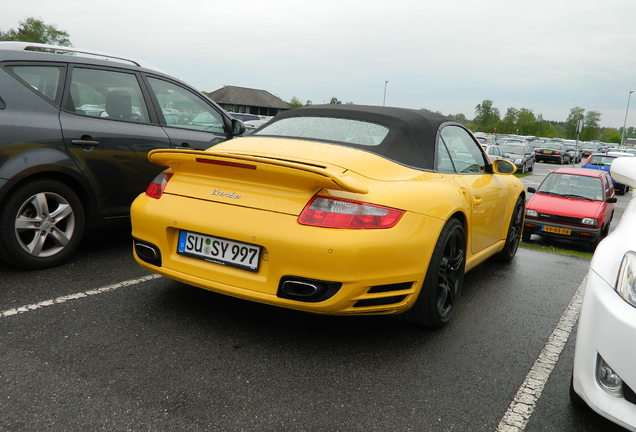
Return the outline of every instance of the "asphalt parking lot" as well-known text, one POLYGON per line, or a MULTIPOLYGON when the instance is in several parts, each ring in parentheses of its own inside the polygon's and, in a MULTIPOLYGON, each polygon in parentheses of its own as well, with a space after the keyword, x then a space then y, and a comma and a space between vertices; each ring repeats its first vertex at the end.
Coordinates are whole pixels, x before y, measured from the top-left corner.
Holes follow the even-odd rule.
MULTIPOLYGON (((128 228, 124 224, 90 236, 75 259, 59 268, 24 273, 0 266, 0 398, 3 402, 0 430, 209 431, 469 431, 513 430, 542 431, 613 431, 621 429, 587 411, 569 405, 568 394, 575 330, 569 335, 557 330, 563 351, 555 352, 553 332, 567 312, 576 319, 576 308, 567 309, 586 275, 589 259, 523 248, 510 265, 488 261, 467 274, 464 293, 453 323, 438 331, 422 329, 389 317, 335 317, 311 315, 233 299, 149 275, 131 260, 128 228), (521 400, 517 395, 529 378, 540 382, 542 389, 534 388, 534 398, 521 400), (546 347, 551 363, 534 368, 546 347)), ((528 185, 557 165, 539 164, 534 175, 522 179, 528 185)), ((619 197, 615 224, 629 197, 619 197)))

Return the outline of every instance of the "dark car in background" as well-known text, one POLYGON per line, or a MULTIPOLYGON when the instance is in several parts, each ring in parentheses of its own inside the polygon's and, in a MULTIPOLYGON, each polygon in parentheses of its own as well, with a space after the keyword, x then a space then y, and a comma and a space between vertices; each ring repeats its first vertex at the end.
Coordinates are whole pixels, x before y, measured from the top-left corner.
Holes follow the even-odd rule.
POLYGON ((535 157, 537 162, 556 162, 560 164, 568 163, 572 160, 564 144, 560 142, 554 141, 544 142, 540 147, 535 147, 535 157))
POLYGON ((514 163, 520 173, 524 173, 533 171, 535 162, 535 155, 534 151, 530 145, 526 143, 509 143, 507 142, 500 145, 501 149, 509 160, 514 163))
POLYGON ((576 143, 569 143, 569 142, 564 144, 566 148, 566 150, 570 156, 571 161, 575 163, 579 163, 581 161, 582 157, 582 151, 581 147, 576 145, 576 143))
POLYGON ((25 269, 42 268, 60 264, 77 249, 87 228, 96 226, 108 219, 128 218, 131 202, 162 169, 146 160, 147 151, 159 148, 204 149, 244 132, 242 121, 233 119, 218 105, 198 91, 184 83, 133 60, 71 48, 19 42, 0 42, 0 197, 0 257, 8 264, 25 269))

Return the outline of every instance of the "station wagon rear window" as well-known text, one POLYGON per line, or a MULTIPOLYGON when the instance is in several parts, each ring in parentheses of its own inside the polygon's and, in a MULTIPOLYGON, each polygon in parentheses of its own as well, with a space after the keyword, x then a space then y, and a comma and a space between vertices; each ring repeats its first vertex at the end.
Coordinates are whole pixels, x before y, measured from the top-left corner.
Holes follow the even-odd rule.
POLYGON ((278 136, 283 137, 312 139, 368 146, 377 146, 382 142, 389 132, 389 128, 374 123, 350 119, 326 117, 290 117, 275 122, 257 131, 253 135, 278 136))

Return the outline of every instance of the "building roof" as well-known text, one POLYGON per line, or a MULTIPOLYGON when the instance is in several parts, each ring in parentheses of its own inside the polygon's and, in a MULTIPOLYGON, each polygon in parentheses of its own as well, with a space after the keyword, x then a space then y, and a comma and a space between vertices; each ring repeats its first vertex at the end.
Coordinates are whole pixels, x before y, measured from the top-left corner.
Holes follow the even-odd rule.
POLYGON ((219 104, 226 104, 250 106, 284 109, 291 109, 292 106, 265 90, 247 88, 227 85, 212 92, 206 93, 212 100, 219 104))

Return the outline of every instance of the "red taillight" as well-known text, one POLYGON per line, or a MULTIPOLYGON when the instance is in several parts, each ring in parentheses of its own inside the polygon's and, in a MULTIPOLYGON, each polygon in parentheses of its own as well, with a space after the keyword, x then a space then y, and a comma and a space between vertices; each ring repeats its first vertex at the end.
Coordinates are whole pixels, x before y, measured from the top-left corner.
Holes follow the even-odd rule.
POLYGON ((162 172, 154 178, 147 188, 145 192, 147 196, 157 199, 161 197, 167 184, 167 183, 173 174, 169 173, 162 172))
POLYGON ((555 152, 552 154, 556 155, 560 155, 560 152, 555 152))
POLYGON ((404 211, 386 207, 365 203, 320 196, 315 196, 307 205, 303 210, 298 219, 298 222, 303 225, 345 229, 381 229, 390 228, 396 225, 404 213, 404 211))

